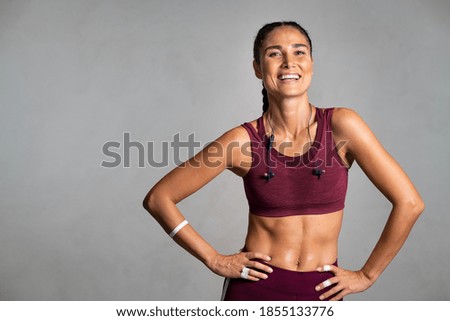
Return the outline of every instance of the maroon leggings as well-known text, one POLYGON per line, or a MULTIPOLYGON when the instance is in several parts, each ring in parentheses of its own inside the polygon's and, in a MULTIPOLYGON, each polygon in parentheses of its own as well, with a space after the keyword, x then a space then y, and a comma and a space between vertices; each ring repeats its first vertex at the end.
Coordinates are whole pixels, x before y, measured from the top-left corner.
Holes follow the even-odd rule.
POLYGON ((314 271, 308 272, 301 272, 288 270, 272 266, 266 263, 273 269, 272 273, 268 274, 268 278, 264 280, 252 281, 236 278, 238 279, 225 278, 222 296, 222 300, 227 301, 318 301, 321 294, 329 290, 332 286, 326 288, 320 291, 316 291, 315 287, 324 281, 334 276, 332 272, 318 272, 314 271))

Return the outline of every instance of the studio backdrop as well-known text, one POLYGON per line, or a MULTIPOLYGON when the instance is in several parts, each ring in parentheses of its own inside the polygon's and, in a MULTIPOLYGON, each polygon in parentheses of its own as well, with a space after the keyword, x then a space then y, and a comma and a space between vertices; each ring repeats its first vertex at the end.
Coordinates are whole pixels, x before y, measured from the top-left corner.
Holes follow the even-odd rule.
MULTIPOLYGON (((449 58, 450 2, 445 0, 359 1, 355 0, 321 1, 264 1, 38 0, 0 0, 0 162, 2 170, 0 182, 0 300, 219 300, 223 280, 173 242, 141 205, 149 189, 164 175, 227 130, 262 115, 261 83, 254 75, 252 67, 252 43, 259 28, 266 23, 279 20, 296 20, 310 32, 314 49, 314 75, 309 94, 312 103, 320 107, 345 106, 356 110, 409 175, 424 199, 426 208, 401 251, 375 284, 364 293, 348 296, 346 300, 450 300, 449 257, 449 165, 450 73, 449 58)), ((192 225, 222 254, 236 253, 243 245, 247 226, 248 208, 241 179, 230 172, 225 172, 178 206, 192 225)), ((358 269, 362 267, 379 237, 392 207, 355 164, 351 169, 343 225, 339 242, 339 262, 343 268, 358 269)))

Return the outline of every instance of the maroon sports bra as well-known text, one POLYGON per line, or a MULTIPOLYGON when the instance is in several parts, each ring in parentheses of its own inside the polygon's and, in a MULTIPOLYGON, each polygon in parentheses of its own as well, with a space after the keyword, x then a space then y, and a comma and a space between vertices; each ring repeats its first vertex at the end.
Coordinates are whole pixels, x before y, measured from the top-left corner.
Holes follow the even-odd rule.
POLYGON ((245 191, 251 213, 262 216, 277 217, 311 214, 322 214, 334 212, 344 208, 348 179, 348 170, 338 154, 331 126, 331 119, 334 108, 316 108, 317 132, 312 146, 305 154, 298 156, 288 156, 284 155, 274 147, 268 148, 269 139, 266 134, 262 115, 257 121, 257 130, 249 122, 242 125, 248 132, 251 141, 252 165, 249 171, 243 178, 245 191), (267 173, 273 173, 274 177, 268 178, 267 173))

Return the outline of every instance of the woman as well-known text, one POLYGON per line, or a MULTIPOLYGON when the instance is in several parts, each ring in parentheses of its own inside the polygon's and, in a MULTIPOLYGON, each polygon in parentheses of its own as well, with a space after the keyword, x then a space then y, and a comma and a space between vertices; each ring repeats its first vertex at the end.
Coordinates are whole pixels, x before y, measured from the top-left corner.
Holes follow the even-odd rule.
POLYGON ((364 291, 373 284, 401 248, 413 225, 424 208, 422 199, 407 176, 396 162, 383 148, 361 118, 352 110, 345 108, 318 108, 309 103, 308 92, 313 73, 312 43, 306 30, 294 22, 275 22, 264 26, 259 32, 254 43, 254 68, 256 77, 262 80, 264 100, 263 115, 258 119, 229 130, 194 157, 168 174, 151 189, 144 201, 144 206, 178 244, 200 260, 213 272, 225 278, 223 300, 341 300, 348 294, 364 291), (201 237, 187 222, 176 206, 178 202, 198 190, 227 168, 242 177, 250 209, 248 231, 244 247, 239 253, 231 255, 220 254, 201 237), (389 218, 379 240, 364 266, 358 271, 346 270, 337 266, 338 238, 342 222, 348 170, 355 160, 369 178, 393 205, 389 218))

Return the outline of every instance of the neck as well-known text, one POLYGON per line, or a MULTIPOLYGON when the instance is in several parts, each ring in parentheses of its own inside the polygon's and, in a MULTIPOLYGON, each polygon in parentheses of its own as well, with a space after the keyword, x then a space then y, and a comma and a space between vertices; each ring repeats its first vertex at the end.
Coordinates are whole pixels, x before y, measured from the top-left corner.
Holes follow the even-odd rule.
POLYGON ((285 136, 287 138, 295 138, 310 125, 312 108, 306 95, 304 97, 286 98, 279 100, 269 98, 269 105, 270 107, 267 112, 267 116, 274 130, 279 135, 285 136))

